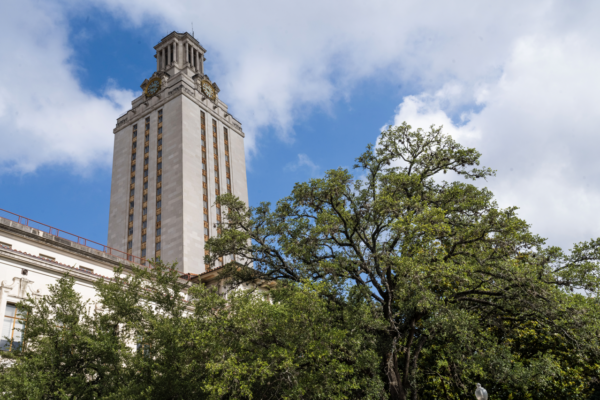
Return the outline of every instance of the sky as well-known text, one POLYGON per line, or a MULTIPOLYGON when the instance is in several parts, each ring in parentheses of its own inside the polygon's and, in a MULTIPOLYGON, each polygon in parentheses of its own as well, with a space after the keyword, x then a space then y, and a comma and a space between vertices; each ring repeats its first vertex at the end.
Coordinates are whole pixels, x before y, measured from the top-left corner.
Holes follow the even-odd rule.
POLYGON ((1 208, 105 244, 107 238, 113 134, 116 118, 130 108, 131 100, 141 93, 140 84, 155 71, 154 46, 171 31, 191 31, 207 50, 205 71, 221 88, 219 95, 242 125, 246 136, 247 179, 251 206, 267 200, 273 203, 290 193, 294 183, 323 176, 327 169, 350 168, 369 142, 374 144, 382 127, 406 122, 417 129, 439 124, 461 144, 479 149, 483 164, 498 171, 496 177, 481 183, 491 189, 501 207, 518 206, 520 216, 530 223, 533 231, 548 239, 549 244, 570 248, 571 244, 600 236, 600 98, 600 23, 600 3, 591 1, 377 1, 320 1, 286 2, 271 0, 240 1, 156 0, 24 0, 6 2, 0 15, 0 199, 1 208))

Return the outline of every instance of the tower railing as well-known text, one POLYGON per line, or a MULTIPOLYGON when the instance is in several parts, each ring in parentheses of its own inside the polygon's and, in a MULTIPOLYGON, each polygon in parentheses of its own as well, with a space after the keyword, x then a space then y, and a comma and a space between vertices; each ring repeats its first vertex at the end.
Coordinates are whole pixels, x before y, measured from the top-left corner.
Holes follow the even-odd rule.
POLYGON ((142 265, 148 265, 147 260, 110 247, 106 245, 97 242, 68 232, 17 214, 11 212, 0 208, 0 217, 4 218, 39 231, 48 233, 56 237, 67 240, 73 243, 87 247, 127 261, 142 265))

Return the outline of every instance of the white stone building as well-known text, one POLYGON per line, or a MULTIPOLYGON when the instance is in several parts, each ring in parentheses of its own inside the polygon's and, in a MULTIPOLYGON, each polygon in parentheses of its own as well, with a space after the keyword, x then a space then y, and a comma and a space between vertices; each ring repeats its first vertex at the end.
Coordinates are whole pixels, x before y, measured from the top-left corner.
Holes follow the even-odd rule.
POLYGON ((14 306, 28 295, 41 296, 48 293, 48 287, 67 272, 75 278, 77 289, 85 300, 95 298, 93 283, 101 277, 111 278, 118 265, 147 264, 146 260, 159 257, 166 262, 176 262, 184 280, 218 286, 218 267, 229 260, 222 260, 215 270, 203 263, 205 239, 217 233, 215 225, 221 218, 220 209, 214 205, 216 195, 230 192, 247 202, 247 190, 243 132, 240 123, 229 112, 227 106, 218 98, 219 88, 204 72, 205 50, 191 35, 172 32, 156 46, 157 71, 141 85, 145 93, 133 101, 131 110, 119 118, 114 132, 114 148, 108 238, 108 245, 96 243, 75 235, 0 209, 0 313, 3 317, 0 350, 9 350, 10 344, 3 337, 13 338, 17 346, 20 341, 16 328, 23 322, 14 306))

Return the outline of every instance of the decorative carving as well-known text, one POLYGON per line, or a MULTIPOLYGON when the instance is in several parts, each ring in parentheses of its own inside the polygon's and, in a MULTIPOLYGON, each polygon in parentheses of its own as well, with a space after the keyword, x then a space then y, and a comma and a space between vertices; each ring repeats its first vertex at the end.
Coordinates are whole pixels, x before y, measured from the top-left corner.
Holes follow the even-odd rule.
POLYGON ((128 117, 125 118, 117 123, 117 127, 124 125, 128 120, 128 117))
POLYGON ((174 88, 170 91, 168 92, 168 96, 172 95, 173 94, 178 91, 182 91, 183 89, 183 84, 180 85, 174 88))

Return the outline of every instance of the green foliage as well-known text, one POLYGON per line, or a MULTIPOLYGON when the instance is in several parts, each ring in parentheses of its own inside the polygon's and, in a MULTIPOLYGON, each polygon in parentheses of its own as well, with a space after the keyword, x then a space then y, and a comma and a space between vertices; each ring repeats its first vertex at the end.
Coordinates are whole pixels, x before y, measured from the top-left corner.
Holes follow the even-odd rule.
POLYGON ((289 399, 313 398, 318 399, 381 398, 384 386, 378 377, 377 358, 373 349, 376 338, 363 332, 360 325, 369 320, 367 309, 360 303, 342 309, 326 300, 320 293, 328 290, 327 285, 298 284, 284 285, 269 292, 250 290, 231 291, 226 300, 213 289, 183 281, 172 267, 157 262, 151 269, 137 268, 126 274, 119 268, 113 280, 96 282, 98 303, 84 302, 74 289, 74 279, 66 276, 50 287, 50 294, 41 299, 31 298, 22 305, 29 313, 23 353, 15 355, 16 364, 0 372, 0 392, 10 399, 170 399, 274 398, 289 399))
POLYGON ((464 182, 442 180, 448 172, 468 180, 488 179, 495 172, 479 166, 479 152, 462 146, 433 126, 427 133, 406 124, 383 131, 377 146, 369 146, 356 162, 359 179, 342 169, 327 171, 323 178, 296 184, 290 196, 279 201, 273 210, 267 202, 250 209, 232 195, 222 195, 218 201, 228 210, 220 237, 210 239, 208 263, 223 255, 234 254, 239 262, 228 267, 226 274, 238 282, 253 280, 327 283, 333 287, 326 297, 343 309, 348 305, 344 293, 351 293, 371 309, 364 331, 376 333, 379 362, 390 399, 471 397, 477 381, 492 389, 494 398, 585 398, 598 373, 598 302, 591 298, 599 293, 599 240, 578 244, 568 254, 555 247, 546 247, 543 239, 529 231, 529 225, 517 216, 517 207, 499 208, 490 191, 464 182))

